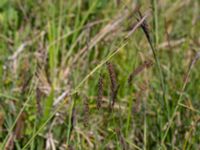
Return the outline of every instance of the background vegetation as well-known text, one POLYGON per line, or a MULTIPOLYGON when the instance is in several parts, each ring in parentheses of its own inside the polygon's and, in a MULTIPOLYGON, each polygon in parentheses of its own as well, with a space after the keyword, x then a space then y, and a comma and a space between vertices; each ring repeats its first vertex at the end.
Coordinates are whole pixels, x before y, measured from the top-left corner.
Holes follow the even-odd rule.
POLYGON ((0 142, 0 149, 34 150, 47 149, 61 149, 122 149, 126 150, 133 149, 200 149, 200 92, 200 64, 198 60, 200 53, 200 2, 196 0, 63 0, 0 0, 0 7, 0 142))

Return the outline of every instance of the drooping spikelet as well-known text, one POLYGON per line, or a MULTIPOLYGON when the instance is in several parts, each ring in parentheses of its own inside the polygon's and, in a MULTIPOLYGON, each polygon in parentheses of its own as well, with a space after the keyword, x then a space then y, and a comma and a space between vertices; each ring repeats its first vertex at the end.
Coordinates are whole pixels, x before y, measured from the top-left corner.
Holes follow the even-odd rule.
POLYGON ((147 69, 151 67, 153 64, 153 63, 150 59, 145 61, 143 61, 145 62, 141 64, 137 67, 135 68, 137 69, 133 70, 133 72, 129 75, 128 82, 130 85, 134 77, 141 73, 143 70, 144 72, 145 67, 147 69))

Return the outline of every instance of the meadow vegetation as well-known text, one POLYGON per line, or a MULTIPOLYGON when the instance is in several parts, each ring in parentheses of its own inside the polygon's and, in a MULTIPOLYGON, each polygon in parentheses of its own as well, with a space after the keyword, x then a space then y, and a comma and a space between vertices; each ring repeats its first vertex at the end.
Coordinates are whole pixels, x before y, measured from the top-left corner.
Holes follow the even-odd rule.
POLYGON ((57 150, 80 150, 84 149, 109 150, 150 150, 157 149, 161 150, 172 149, 195 150, 200 149, 200 66, 200 1, 196 0, 24 0, 0 0, 0 137, 0 149, 4 150, 57 150))

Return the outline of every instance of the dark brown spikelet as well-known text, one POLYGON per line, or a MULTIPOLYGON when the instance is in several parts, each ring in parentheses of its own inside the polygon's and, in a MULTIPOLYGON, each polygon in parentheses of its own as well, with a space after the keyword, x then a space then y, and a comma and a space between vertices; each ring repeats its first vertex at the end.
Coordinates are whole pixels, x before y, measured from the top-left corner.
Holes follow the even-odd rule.
POLYGON ((87 127, 89 122, 89 107, 88 98, 85 98, 84 101, 84 110, 83 108, 84 114, 84 126, 87 127))
POLYGON ((154 63, 150 60, 145 60, 147 61, 143 61, 145 62, 143 63, 136 68, 129 76, 128 81, 128 82, 130 85, 132 81, 135 76, 136 76, 143 71, 144 71, 145 67, 147 69, 151 67, 153 64, 154 63))
POLYGON ((36 89, 36 104, 37 108, 38 116, 41 116, 42 115, 42 111, 41 100, 43 94, 42 93, 39 88, 38 86, 36 89))
POLYGON ((75 127, 76 123, 76 110, 75 105, 72 110, 71 121, 71 133, 75 127))
POLYGON ((111 95, 110 108, 113 108, 116 101, 118 91, 119 87, 119 85, 117 83, 116 74, 113 64, 112 64, 109 62, 105 63, 107 64, 107 68, 109 73, 111 84, 110 88, 111 90, 111 95))
POLYGON ((100 76, 98 82, 98 90, 97 103, 97 108, 100 109, 101 107, 101 105, 103 97, 103 77, 100 73, 100 76))
MULTIPOLYGON (((149 32, 149 28, 147 23, 146 20, 141 24, 141 27, 149 43, 152 44, 151 38, 149 32)), ((138 19, 138 21, 143 18, 143 16, 141 12, 140 11, 139 9, 138 12, 140 19, 138 19)))
POLYGON ((128 79, 128 83, 131 84, 132 81, 135 76, 136 76, 144 70, 146 65, 144 63, 140 65, 130 74, 128 79))
POLYGON ((114 89, 111 94, 111 101, 112 99, 110 107, 113 108, 115 103, 117 99, 117 94, 119 89, 119 85, 117 85, 114 89))
MULTIPOLYGON (((153 44, 153 42, 151 38, 148 25, 145 19, 144 21, 141 25, 141 27, 145 35, 150 46, 154 56, 154 57, 157 62, 156 50, 153 44)), ((139 9, 138 11, 140 19, 143 17, 141 12, 140 11, 139 9)), ((139 22, 139 19, 138 20, 139 22)))
POLYGON ((109 72, 110 79, 111 83, 111 87, 114 87, 112 88, 117 87, 116 76, 116 75, 113 64, 112 64, 109 62, 105 63, 107 64, 107 68, 109 72))

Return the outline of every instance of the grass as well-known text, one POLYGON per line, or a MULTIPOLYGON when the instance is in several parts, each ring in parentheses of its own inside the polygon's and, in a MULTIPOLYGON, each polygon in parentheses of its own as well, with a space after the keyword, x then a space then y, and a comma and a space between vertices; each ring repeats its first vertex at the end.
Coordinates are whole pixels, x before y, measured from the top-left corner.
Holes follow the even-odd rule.
POLYGON ((175 149, 194 150, 200 148, 200 129, 199 125, 200 117, 199 106, 200 91, 199 71, 199 60, 200 32, 199 11, 200 3, 196 1, 169 0, 163 1, 154 0, 144 1, 117 0, 109 1, 87 0, 49 1, 31 0, 24 1, 18 0, 0 0, 0 132, 0 149, 15 149, 19 150, 34 149, 117 149, 145 149, 175 149))

